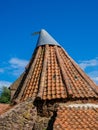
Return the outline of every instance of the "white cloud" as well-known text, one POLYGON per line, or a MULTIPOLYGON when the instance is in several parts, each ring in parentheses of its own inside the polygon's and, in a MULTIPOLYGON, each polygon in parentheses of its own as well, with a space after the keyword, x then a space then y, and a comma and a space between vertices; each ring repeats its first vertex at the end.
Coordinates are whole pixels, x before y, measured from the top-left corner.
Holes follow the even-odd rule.
POLYGON ((4 62, 0 64, 4 67, 2 68, 0 68, 0 74, 3 73, 1 74, 8 75, 15 76, 16 78, 24 71, 25 67, 28 63, 29 61, 24 59, 20 59, 16 57, 14 57, 12 58, 5 62, 4 62), (5 72, 5 73, 4 74, 4 72, 5 72))
MULTIPOLYGON (((11 58, 8 62, 8 64, 6 61, 7 65, 8 66, 4 66, 4 68, 0 68, 0 73, 3 73, 5 75, 10 76, 15 76, 17 78, 24 70, 24 69, 28 62, 27 60, 16 58, 11 58), (6 72, 4 73, 2 72, 6 72)), ((4 85, 5 86, 9 87, 11 84, 11 82, 7 81, 2 81, 1 79, 0 84, 0 91, 4 85)))
POLYGON ((0 73, 3 73, 4 71, 4 69, 2 68, 0 68, 0 73))
POLYGON ((97 57, 94 59, 82 61, 80 61, 79 65, 86 73, 86 70, 89 66, 90 68, 88 73, 87 71, 87 73, 93 81, 97 84, 98 84, 98 57, 97 57))
POLYGON ((11 82, 7 81, 0 81, 0 88, 2 88, 4 86, 9 87, 11 84, 11 82))
POLYGON ((98 85, 98 76, 96 77, 92 77, 92 78, 98 85))
POLYGON ((82 61, 80 61, 79 66, 84 70, 88 67, 93 67, 98 65, 98 58, 96 58, 94 59, 82 61))
POLYGON ((11 74, 15 76, 19 76, 24 70, 25 67, 28 63, 28 61, 23 59, 15 58, 11 58, 9 61, 10 66, 10 70, 12 70, 11 74))
POLYGON ((12 70, 12 75, 16 77, 18 77, 24 70, 24 68, 20 68, 12 70))
POLYGON ((98 71, 92 71, 89 73, 88 74, 94 81, 94 82, 98 84, 98 71))
POLYGON ((15 68, 19 68, 19 67, 23 68, 27 65, 28 61, 23 59, 15 58, 11 58, 9 61, 9 62, 11 65, 11 67, 15 68))

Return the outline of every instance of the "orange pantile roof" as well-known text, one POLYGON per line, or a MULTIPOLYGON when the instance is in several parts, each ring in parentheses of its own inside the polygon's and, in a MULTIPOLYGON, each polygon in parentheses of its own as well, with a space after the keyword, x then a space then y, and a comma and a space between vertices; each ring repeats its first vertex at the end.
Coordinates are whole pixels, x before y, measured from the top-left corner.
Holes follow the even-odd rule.
POLYGON ((55 43, 53 45, 53 40, 54 39, 50 40, 51 39, 50 34, 48 37, 48 34, 44 32, 44 35, 42 35, 43 31, 42 29, 41 34, 40 34, 43 40, 38 40, 38 42, 40 41, 41 43, 37 43, 38 45, 36 48, 32 58, 27 68, 23 77, 23 79, 19 85, 18 85, 16 93, 15 93, 13 98, 12 101, 17 101, 15 102, 23 101, 27 99, 32 97, 34 98, 39 97, 44 100, 61 99, 61 98, 65 99, 69 98, 74 99, 76 98, 81 99, 87 98, 85 99, 92 98, 97 98, 98 100, 98 89, 94 83, 80 68, 75 62, 60 45, 55 43), (43 41, 47 43, 45 44, 42 44, 43 41), (51 41, 51 44, 48 43, 51 41), (48 39, 49 36, 49 41, 48 39), (46 36, 46 40, 45 38, 46 36))
POLYGON ((60 106, 57 111, 57 116, 55 121, 53 125, 53 130, 98 130, 98 106, 97 108, 91 107, 72 107, 60 106))
POLYGON ((0 104, 0 115, 5 112, 12 107, 8 104, 0 104))

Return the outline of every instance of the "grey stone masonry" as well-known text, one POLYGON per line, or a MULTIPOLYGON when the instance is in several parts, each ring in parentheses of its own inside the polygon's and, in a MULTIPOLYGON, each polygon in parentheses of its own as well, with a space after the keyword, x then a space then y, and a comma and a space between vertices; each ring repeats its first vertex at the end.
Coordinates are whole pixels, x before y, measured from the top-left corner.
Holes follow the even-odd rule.
POLYGON ((33 102, 31 99, 30 101, 26 101, 15 106, 11 109, 4 113, 0 116, 0 130, 32 130, 34 126, 36 118, 37 118, 37 112, 35 106, 34 107, 33 102))

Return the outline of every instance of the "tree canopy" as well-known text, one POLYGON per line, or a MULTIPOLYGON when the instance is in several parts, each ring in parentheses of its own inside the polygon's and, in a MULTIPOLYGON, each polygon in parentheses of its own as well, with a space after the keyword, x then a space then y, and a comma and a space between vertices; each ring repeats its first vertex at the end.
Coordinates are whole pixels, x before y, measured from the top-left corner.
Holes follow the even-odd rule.
POLYGON ((10 90, 5 86, 3 86, 2 92, 0 96, 0 103, 10 103, 10 90))

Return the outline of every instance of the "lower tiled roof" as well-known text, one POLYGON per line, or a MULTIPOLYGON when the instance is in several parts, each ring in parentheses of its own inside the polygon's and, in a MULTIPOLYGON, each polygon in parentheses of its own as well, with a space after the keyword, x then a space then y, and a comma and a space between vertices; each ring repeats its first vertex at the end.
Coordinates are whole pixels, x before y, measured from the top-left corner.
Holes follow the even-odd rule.
POLYGON ((0 104, 0 115, 5 112, 12 107, 8 104, 0 104))
POLYGON ((98 130, 98 106, 96 107, 92 106, 94 107, 91 107, 85 106, 79 107, 79 104, 78 107, 71 107, 63 106, 59 106, 57 112, 57 116, 53 126, 53 130, 98 130))

